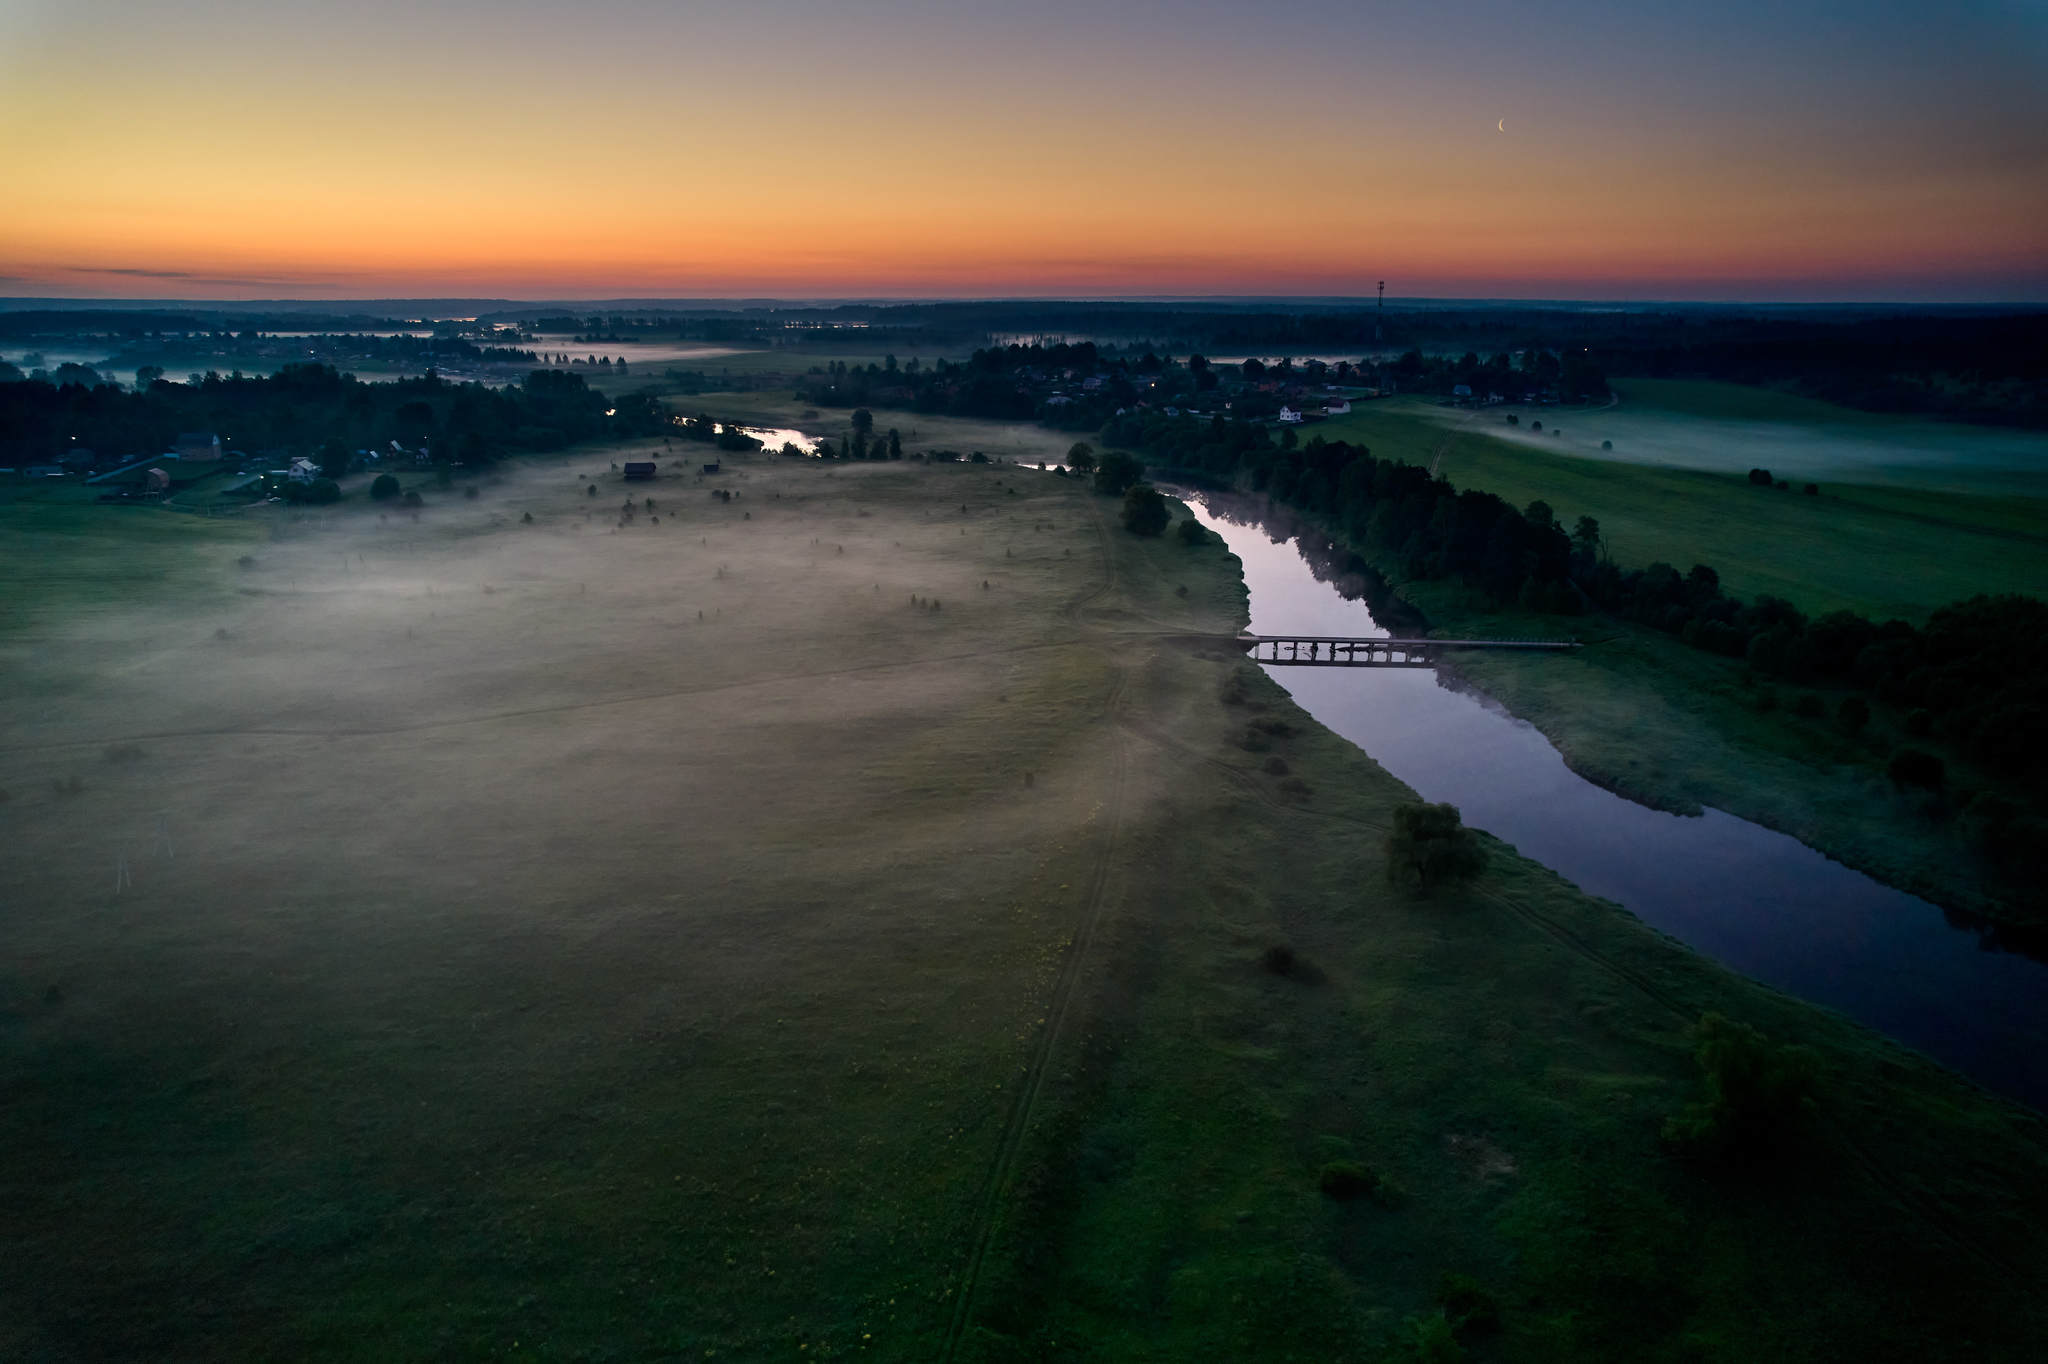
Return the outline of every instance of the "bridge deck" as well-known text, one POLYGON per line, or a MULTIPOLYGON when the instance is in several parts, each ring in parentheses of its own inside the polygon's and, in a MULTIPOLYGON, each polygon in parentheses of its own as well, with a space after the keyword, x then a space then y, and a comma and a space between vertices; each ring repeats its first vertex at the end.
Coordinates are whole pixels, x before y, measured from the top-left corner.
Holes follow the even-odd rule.
POLYGON ((1255 662, 1287 666, 1380 667, 1429 667, 1444 651, 1471 649, 1507 649, 1561 651, 1579 648, 1577 641, 1509 639, 1400 639, 1380 637, 1336 637, 1297 635, 1258 635, 1242 631, 1236 641, 1255 662))

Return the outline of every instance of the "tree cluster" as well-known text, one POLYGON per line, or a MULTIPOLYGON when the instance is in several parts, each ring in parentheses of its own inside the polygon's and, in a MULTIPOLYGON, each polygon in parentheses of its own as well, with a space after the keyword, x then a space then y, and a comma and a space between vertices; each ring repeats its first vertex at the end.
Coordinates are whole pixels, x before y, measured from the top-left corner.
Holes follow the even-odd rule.
MULTIPOLYGON (((1454 578, 1481 590, 1495 602, 1563 613, 1576 612, 1580 599, 1570 583, 1575 555, 1584 551, 1540 502, 1521 512, 1493 494, 1457 488, 1417 466, 1373 457, 1365 447, 1317 438, 1290 449, 1286 431, 1277 444, 1262 424, 1216 416, 1208 421, 1133 413, 1106 425, 1104 443, 1139 449, 1154 463, 1228 484, 1242 482, 1328 523, 1354 546, 1394 557, 1412 578, 1454 578)), ((1103 457, 1106 471, 1114 454, 1103 457)))
POLYGON ((1680 1151, 1702 1158, 1731 1161, 1757 1161, 1781 1153, 1800 1132, 1817 1107, 1818 1056, 1808 1047, 1775 1043, 1754 1028, 1709 1011, 1693 1029, 1702 1095, 1665 1123, 1664 1139, 1680 1151))
POLYGON ((181 431, 213 431, 228 439, 230 451, 314 451, 331 443, 344 450, 383 449, 394 439, 408 448, 429 447, 438 458, 483 465, 508 452, 554 450, 585 439, 660 434, 668 429, 667 413, 650 393, 609 398, 589 388, 580 374, 536 369, 520 384, 500 388, 446 382, 435 375, 385 382, 364 382, 323 365, 304 363, 265 377, 204 376, 196 385, 156 381, 143 392, 32 381, 0 385, 0 452, 10 462, 46 458, 73 446, 92 448, 108 459, 161 453, 181 431))
POLYGON ((1440 884, 1473 878, 1485 867, 1485 853, 1474 831, 1462 825, 1461 812, 1452 804, 1408 803, 1395 807, 1393 826, 1384 843, 1389 876, 1397 880, 1410 879, 1426 890, 1440 884))

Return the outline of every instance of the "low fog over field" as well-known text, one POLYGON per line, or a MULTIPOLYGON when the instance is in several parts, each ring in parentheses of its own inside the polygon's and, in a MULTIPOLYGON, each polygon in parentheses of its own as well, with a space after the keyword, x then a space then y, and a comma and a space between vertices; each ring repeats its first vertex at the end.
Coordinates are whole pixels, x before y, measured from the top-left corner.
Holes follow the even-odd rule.
MULTIPOLYGON (((1100 654, 1074 648, 1074 618, 1100 584, 1104 535, 1086 494, 1043 474, 980 466, 836 466, 759 455, 712 477, 661 448, 566 461, 435 494, 419 516, 357 504, 277 525, 244 565, 220 548, 223 591, 141 610, 58 613, 23 660, 0 742, 9 956, 0 981, 15 1026, 5 1139, 51 1319, 92 1319, 95 1346, 142 1350, 161 1328, 164 1302, 234 1283, 221 1324, 178 1323, 186 1347, 319 1330, 261 1324, 272 1296, 303 1291, 343 1318, 357 1300, 405 1315, 450 1300, 497 1320, 535 1277, 578 1284, 588 1261, 641 1302, 648 1331, 686 1316, 700 1339, 717 1339, 727 1303, 869 1304, 868 1330, 940 1311, 1006 1100, 1087 883, 1109 757, 1074 721, 1100 715, 1110 678, 1100 654), (663 477, 624 484, 611 461, 652 453, 663 477)), ((577 1291, 571 1313, 612 1303, 610 1286, 577 1291)))

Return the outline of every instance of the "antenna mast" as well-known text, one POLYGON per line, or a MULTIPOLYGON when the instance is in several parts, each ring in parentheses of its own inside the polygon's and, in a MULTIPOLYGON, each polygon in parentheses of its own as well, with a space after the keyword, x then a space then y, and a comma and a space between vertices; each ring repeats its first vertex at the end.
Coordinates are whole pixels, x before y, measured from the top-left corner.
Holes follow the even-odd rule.
POLYGON ((1383 325, 1385 280, 1380 280, 1378 284, 1378 301, 1376 306, 1375 339, 1376 344, 1383 341, 1383 325))

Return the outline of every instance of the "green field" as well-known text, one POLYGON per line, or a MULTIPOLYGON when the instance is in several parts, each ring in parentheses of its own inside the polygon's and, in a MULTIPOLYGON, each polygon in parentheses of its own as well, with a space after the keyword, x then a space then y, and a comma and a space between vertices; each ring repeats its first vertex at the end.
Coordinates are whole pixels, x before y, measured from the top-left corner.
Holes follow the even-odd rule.
MULTIPOLYGON (((2022 491, 2038 496, 2048 475, 2048 433, 1980 426, 1860 411, 1770 389, 1707 381, 1627 379, 1615 381, 1611 403, 1580 410, 1507 404, 1481 413, 1479 423, 1495 423, 1502 438, 1527 447, 1639 464, 1743 474, 1753 467, 1765 467, 1781 478, 1992 494, 2022 491), (1505 427, 1507 414, 1519 417, 1520 427, 1505 427)), ((1432 407, 1432 416, 1443 426, 1463 425, 1467 413, 1432 407)))
MULTIPOLYGON (((1752 487, 1744 477, 1748 464, 1728 472, 1625 462, 1622 442, 1609 458, 1548 448, 1538 436, 1511 441, 1498 411, 1454 415, 1420 402, 1400 400, 1369 405, 1313 428, 1311 434, 1363 443, 1377 454, 1438 467, 1455 485, 1491 491, 1519 507, 1540 498, 1568 524, 1582 514, 1598 518, 1609 553, 1627 569, 1667 560, 1683 571, 1698 562, 1717 568, 1727 590, 1744 597, 1770 592, 1814 614, 1841 608, 1918 622, 1939 605, 1981 592, 2035 592, 2048 580, 2048 465, 2029 479, 2000 475, 2010 485, 2002 495, 1820 480, 1820 495, 1752 487)), ((1598 431, 1601 413, 1549 410, 1542 419, 1564 427, 1568 438, 1598 431)))
POLYGON ((1400 1359, 1448 1273, 1472 1275, 1501 1305, 1500 1331, 1466 1336, 1472 1359, 2015 1358, 2046 1328, 2048 1141, 2038 1121, 1846 1022, 1737 979, 1499 847, 1473 887, 1425 898, 1387 883, 1379 840, 1405 790, 1219 643, 1245 619, 1235 563, 1215 547, 1133 539, 1076 483, 995 467, 731 459, 722 502, 679 460, 652 486, 616 483, 608 449, 509 467, 475 501, 432 494, 418 521, 351 502, 240 527, 161 513, 12 506, 7 581, 43 583, 43 608, 5 627, 15 679, 0 710, 0 857, 11 950, 0 970, 1 1214, 0 1355, 28 1359, 1400 1359), (1781 1167, 1719 1173, 1668 1156, 1658 1127, 1694 1090, 1685 1026, 1711 1007, 1821 1051, 1820 1117, 1781 1167), (1384 1177, 1378 1199, 1339 1203, 1317 1191, 1329 1161, 1354 1160, 1384 1177), (1239 743, 1251 718, 1291 724, 1264 754, 1239 743))

